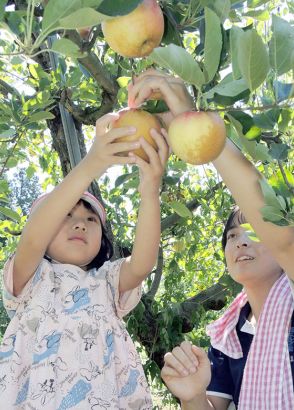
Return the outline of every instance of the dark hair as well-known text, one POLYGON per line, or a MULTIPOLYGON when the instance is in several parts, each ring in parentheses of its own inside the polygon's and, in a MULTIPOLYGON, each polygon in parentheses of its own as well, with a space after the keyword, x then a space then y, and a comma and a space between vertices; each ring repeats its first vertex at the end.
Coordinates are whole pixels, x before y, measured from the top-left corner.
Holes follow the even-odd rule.
POLYGON ((227 235, 228 231, 246 222, 245 218, 240 209, 238 206, 234 206, 234 207, 225 224, 224 230, 222 236, 222 242, 221 240, 223 252, 224 251, 227 243, 227 235))
POLYGON ((113 255, 113 247, 111 242, 107 236, 105 227, 103 225, 99 215, 97 213, 88 202, 82 199, 78 202, 78 204, 82 203, 85 208, 91 211, 96 214, 99 218, 101 225, 102 230, 101 245, 98 253, 90 263, 86 266, 88 271, 89 269, 95 268, 97 269, 101 267, 106 261, 110 260, 113 255))

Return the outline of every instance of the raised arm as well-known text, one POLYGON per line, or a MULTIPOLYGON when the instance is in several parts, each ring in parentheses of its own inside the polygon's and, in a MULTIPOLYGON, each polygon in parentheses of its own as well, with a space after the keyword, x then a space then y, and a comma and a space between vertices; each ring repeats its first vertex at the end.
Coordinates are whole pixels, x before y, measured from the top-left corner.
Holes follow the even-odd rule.
POLYGON ((232 195, 238 205, 262 242, 268 247, 276 260, 287 273, 292 280, 294 280, 294 227, 282 227, 269 222, 265 222, 260 211, 265 204, 259 181, 262 177, 253 164, 249 162, 234 144, 228 138, 225 147, 221 154, 213 163, 232 195))
POLYGON ((160 200, 159 195, 161 180, 168 155, 168 147, 166 141, 156 130, 152 130, 151 133, 159 148, 158 152, 141 137, 141 145, 149 157, 150 162, 148 163, 137 156, 135 160, 140 172, 140 181, 139 190, 141 197, 136 228, 134 244, 131 256, 127 258, 122 267, 120 275, 120 291, 122 292, 137 287, 147 276, 156 264, 159 247, 161 230, 160 215, 160 200))
POLYGON ((113 155, 118 152, 131 150, 138 147, 138 143, 111 143, 118 137, 135 132, 129 129, 121 128, 115 129, 105 134, 106 127, 113 120, 117 119, 116 115, 109 114, 97 121, 96 128, 96 137, 92 146, 89 152, 86 156, 65 178, 37 207, 30 217, 23 231, 18 245, 16 251, 13 272, 14 294, 18 295, 35 271, 44 255, 49 244, 58 231, 65 217, 78 201, 83 193, 87 188, 94 178, 98 178, 104 173, 107 168, 113 164, 123 164, 135 162, 132 157, 120 157, 113 155))
MULTIPOLYGON (((270 250, 274 257, 280 265, 287 273, 292 280, 294 280, 294 227, 282 227, 263 220, 260 210, 265 204, 259 183, 261 176, 257 170, 234 145, 228 138, 225 147, 221 154, 213 163, 240 208, 260 239, 270 250)), ((149 70, 140 75, 130 87, 130 96, 129 101, 134 106, 139 105, 151 96, 152 92, 159 91, 170 109, 169 120, 181 113, 192 109, 191 99, 187 97, 187 93, 183 91, 184 84, 179 80, 160 72, 153 70, 149 70)))

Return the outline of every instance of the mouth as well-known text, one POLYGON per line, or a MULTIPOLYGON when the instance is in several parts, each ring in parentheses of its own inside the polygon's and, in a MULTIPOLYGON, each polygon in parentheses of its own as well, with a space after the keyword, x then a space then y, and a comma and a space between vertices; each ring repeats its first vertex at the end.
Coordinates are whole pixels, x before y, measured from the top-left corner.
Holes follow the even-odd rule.
POLYGON ((76 241, 81 242, 85 244, 86 244, 86 240, 84 238, 80 237, 72 237, 68 239, 71 241, 76 241))
POLYGON ((250 261, 255 259, 254 257, 247 255, 242 255, 244 256, 240 256, 236 258, 235 262, 237 262, 250 261))

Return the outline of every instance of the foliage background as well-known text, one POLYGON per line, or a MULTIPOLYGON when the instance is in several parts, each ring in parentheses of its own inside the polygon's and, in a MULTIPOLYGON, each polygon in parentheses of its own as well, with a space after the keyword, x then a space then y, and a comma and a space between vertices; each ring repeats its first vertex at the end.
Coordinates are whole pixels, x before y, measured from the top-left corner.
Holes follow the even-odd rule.
MULTIPOLYGON (((151 66, 176 74, 185 80, 198 109, 216 110, 225 118, 228 135, 268 179, 270 185, 263 187, 267 206, 261 211, 266 219, 278 224, 294 224, 293 132, 293 83, 294 51, 293 2, 254 0, 246 1, 222 0, 159 1, 165 17, 165 31, 161 46, 145 59, 126 59, 113 52, 104 41, 100 22, 110 17, 129 13, 141 0, 110 1, 92 0, 43 0, 0 0, 0 261, 0 266, 14 250, 31 202, 42 190, 51 190, 86 152, 93 138, 95 121, 105 113, 125 107, 127 103, 127 85, 132 76, 151 66), (77 30, 83 26, 92 26, 88 38, 82 38, 77 30), (63 117, 69 118, 70 128, 64 126, 63 117)), ((159 375, 164 353, 186 338, 205 347, 209 346, 204 328, 231 299, 239 289, 226 274, 220 242, 223 225, 232 207, 231 197, 211 165, 192 167, 171 155, 162 184, 162 241, 157 267, 145 282, 142 302, 127 319, 127 326, 137 344, 154 396, 160 397, 160 409, 165 404, 175 408, 177 404, 162 385, 159 375)), ((134 167, 119 167, 91 185, 92 192, 104 201, 108 215, 108 232, 115 242, 115 258, 130 254, 138 206, 138 170, 134 167)), ((150 101, 143 107, 153 113, 166 111, 163 101, 150 101)), ((0 301, 0 338, 9 322, 0 301)))

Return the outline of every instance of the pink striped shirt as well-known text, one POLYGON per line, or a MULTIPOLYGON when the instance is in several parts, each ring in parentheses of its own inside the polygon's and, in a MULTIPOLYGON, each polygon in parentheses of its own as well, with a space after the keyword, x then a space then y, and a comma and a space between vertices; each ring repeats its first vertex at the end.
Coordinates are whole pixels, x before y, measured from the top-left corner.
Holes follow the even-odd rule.
MULTIPOLYGON (((272 288, 267 298, 258 321, 255 335, 251 345, 245 367, 238 406, 238 410, 287 410, 294 409, 294 401, 293 384, 288 347, 288 331, 294 307, 294 302, 290 284, 286 275, 282 275, 272 288)), ((207 332, 211 339, 212 346, 232 358, 237 359, 243 357, 242 349, 236 331, 236 327, 241 309, 247 301, 247 297, 244 291, 238 295, 222 317, 207 327, 207 332)))

